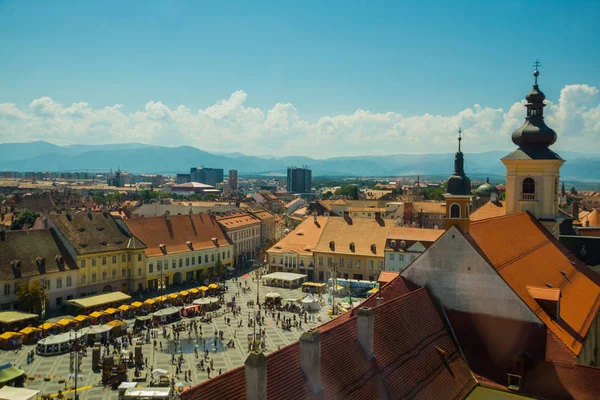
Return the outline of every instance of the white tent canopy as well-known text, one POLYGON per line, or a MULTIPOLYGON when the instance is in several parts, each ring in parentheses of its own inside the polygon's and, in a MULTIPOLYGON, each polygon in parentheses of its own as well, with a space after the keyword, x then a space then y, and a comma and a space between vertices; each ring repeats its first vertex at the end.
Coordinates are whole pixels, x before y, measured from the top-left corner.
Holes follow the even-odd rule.
POLYGON ((318 301, 312 294, 308 294, 302 301, 302 305, 305 310, 312 311, 316 311, 320 309, 320 305, 318 301))
POLYGON ((180 313, 179 312, 179 309, 175 307, 169 307, 156 311, 154 314, 154 316, 158 316, 159 317, 163 316, 167 316, 180 313))
POLYGON ((90 335, 97 334, 101 334, 107 332, 109 332, 113 327, 109 325, 95 325, 90 327, 89 326, 88 334, 92 334, 90 335))
POLYGON ((265 297, 268 298, 272 299, 281 298, 281 295, 279 293, 275 292, 270 292, 272 293, 267 293, 265 297))
POLYGON ((34 390, 23 388, 7 386, 3 386, 0 390, 0 400, 33 400, 39 392, 38 390, 34 390))
POLYGON ((73 331, 63 333, 56 335, 52 335, 42 339, 38 341, 38 344, 47 345, 51 345, 65 343, 75 339, 84 337, 88 332, 88 328, 84 328, 76 332, 72 330, 73 331))
POLYGON ((200 298, 193 301, 193 304, 198 305, 206 305, 210 304, 210 298, 200 298))
POLYGON ((131 388, 127 389, 124 395, 123 399, 169 399, 171 394, 172 389, 169 387, 143 387, 141 388, 131 388))

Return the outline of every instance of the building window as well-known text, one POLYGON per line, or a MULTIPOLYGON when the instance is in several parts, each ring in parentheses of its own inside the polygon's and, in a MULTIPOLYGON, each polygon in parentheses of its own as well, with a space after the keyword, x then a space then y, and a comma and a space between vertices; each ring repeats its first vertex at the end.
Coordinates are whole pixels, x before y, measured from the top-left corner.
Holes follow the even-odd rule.
POLYGON ((122 262, 126 262, 126 256, 124 253, 121 258, 122 262))
POLYGON ((9 296, 10 294, 10 284, 5 284, 4 287, 4 294, 5 296, 9 296))
POLYGON ((344 260, 345 259, 341 258, 339 260, 339 266, 343 268, 344 266, 344 260))
POLYGON ((522 187, 522 196, 523 200, 535 200, 535 181, 531 178, 526 178, 523 180, 522 187))
POLYGON ((450 218, 460 218, 460 205, 456 203, 453 203, 450 208, 450 218))
POLYGON ((327 265, 331 267, 332 265, 333 267, 333 264, 332 257, 328 257, 327 264, 327 265))
POLYGON ((94 283, 98 280, 97 279, 96 273, 92 273, 92 283, 94 283))
POLYGON ((97 264, 96 258, 92 258, 92 265, 94 268, 97 264))
POLYGON ((211 261, 214 262, 215 260, 215 255, 213 254, 211 254, 211 261))
POLYGON ((179 261, 179 268, 182 268, 183 266, 183 259, 180 258, 179 261))
POLYGON ((102 273, 102 280, 105 281, 107 280, 107 273, 108 272, 104 271, 102 273))
POLYGON ((230 256, 230 250, 228 250, 227 253, 227 257, 229 260, 230 256))
POLYGON ((72 278, 70 277, 66 277, 66 285, 67 287, 71 287, 72 285, 72 278))
POLYGON ((152 263, 150 263, 149 266, 149 273, 153 273, 153 271, 154 267, 152 263))
POLYGON ((202 256, 198 256, 198 265, 201 265, 202 263, 202 256))
POLYGON ((225 259, 225 252, 222 253, 222 258, 225 259))
POLYGON ((374 264, 373 260, 369 260, 369 269, 372 270, 374 265, 374 264))
POLYGON ((107 258, 108 257, 104 256, 102 258, 102 265, 106 265, 107 263, 107 258))
POLYGON ((319 256, 318 263, 319 266, 323 266, 323 257, 321 256, 319 256))
POLYGON ((112 279, 116 279, 117 277, 117 273, 116 269, 113 269, 112 272, 112 279))
POLYGON ((81 279, 81 283, 84 284, 86 283, 86 275, 84 274, 82 274, 81 279))
POLYGON ((360 269, 360 261, 358 258, 356 261, 356 268, 359 269, 360 269))
POLYGON ((403 262, 404 260, 404 256, 403 254, 399 254, 399 261, 403 262))
POLYGON ((117 260, 117 256, 115 255, 113 255, 112 258, 112 263, 115 264, 116 264, 117 260))
POLYGON ((126 269, 122 269, 122 278, 126 278, 127 274, 126 269))
MULTIPOLYGON (((172 268, 175 269, 176 267, 176 261, 174 258, 172 261, 172 268)), ((164 265, 167 267, 168 267, 168 262, 164 265)), ((164 268, 167 269, 169 268, 164 268)))
POLYGON ((465 214, 466 212, 465 218, 469 218, 470 212, 470 204, 466 204, 465 209, 465 214))
POLYGON ((276 264, 276 257, 272 257, 272 264, 276 264))
POLYGON ((81 267, 84 268, 86 267, 86 260, 84 259, 82 260, 81 261, 81 267))
POLYGON ((348 269, 352 269, 352 259, 348 259, 347 265, 348 269))
POLYGON ((191 264, 194 265, 195 265, 196 258, 194 257, 192 257, 191 260, 191 264))
POLYGON ((138 276, 142 276, 142 268, 138 268, 138 276))
POLYGON ((378 269, 381 270, 383 269, 383 261, 379 260, 381 261, 378 261, 378 269))
POLYGON ((205 255, 205 263, 208 263, 208 255, 205 255))
POLYGON ((186 266, 189 266, 190 264, 190 259, 188 258, 186 258, 186 266))
POLYGON ((217 260, 220 260, 221 259, 220 254, 221 253, 217 253, 217 260))
POLYGON ((56 287, 57 289, 62 288, 62 278, 58 277, 60 278, 57 278, 56 283, 56 287))
POLYGON ((395 257, 395 254, 394 253, 390 253, 389 258, 392 262, 393 261, 395 257))
POLYGON ((141 262, 142 260, 142 255, 140 252, 138 255, 138 262, 141 262))

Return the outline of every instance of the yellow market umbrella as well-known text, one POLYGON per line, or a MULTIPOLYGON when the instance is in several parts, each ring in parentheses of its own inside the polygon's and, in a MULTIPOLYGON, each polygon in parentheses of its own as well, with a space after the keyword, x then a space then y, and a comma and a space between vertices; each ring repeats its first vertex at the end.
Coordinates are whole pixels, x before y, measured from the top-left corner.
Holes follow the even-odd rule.
POLYGON ((54 327, 55 325, 52 323, 47 322, 39 326, 40 329, 44 330, 48 330, 54 327))
POLYGON ((189 295, 189 292, 184 290, 184 291, 179 292, 179 293, 181 296, 185 296, 189 295))
POLYGON ((119 311, 118 310, 114 308, 109 308, 104 312, 107 313, 105 314, 112 315, 119 311))
POLYGON ((373 294, 378 292, 379 290, 379 289, 375 287, 368 291, 369 294, 373 294))
POLYGON ((217 289, 218 287, 219 286, 215 284, 211 284, 207 287, 210 289, 217 289))
POLYGON ((198 289, 194 288, 190 289, 189 292, 193 294, 196 294, 200 291, 198 289))
POLYGON ((167 297, 170 299, 176 299, 178 298, 178 294, 174 293, 170 294, 167 297))
POLYGON ((121 326, 126 325, 126 322, 118 320, 113 320, 109 322, 105 325, 114 326, 112 327, 117 327, 121 326))
POLYGON ((141 302, 137 301, 133 303, 130 306, 133 308, 138 308, 142 306, 144 304, 141 302))
POLYGON ((154 299, 157 301, 162 302, 167 300, 167 297, 165 296, 159 296, 154 299))
POLYGON ((120 306, 119 305, 118 310, 123 311, 128 311, 131 307, 129 305, 125 305, 125 304, 120 306))
POLYGON ((153 305, 156 301, 155 299, 149 299, 145 300, 143 304, 153 305))
POLYGON ((82 322, 88 319, 89 317, 85 315, 79 315, 74 318, 75 321, 82 322))
POLYGON ((89 315, 92 318, 98 318, 105 314, 104 313, 97 311, 93 312, 89 315))
POLYGON ((68 325, 73 322, 73 319, 68 318, 64 318, 62 319, 55 324, 62 326, 63 327, 69 326, 68 325))
POLYGON ((209 288, 205 286, 202 286, 198 288, 200 291, 204 291, 203 292, 208 290, 209 288))

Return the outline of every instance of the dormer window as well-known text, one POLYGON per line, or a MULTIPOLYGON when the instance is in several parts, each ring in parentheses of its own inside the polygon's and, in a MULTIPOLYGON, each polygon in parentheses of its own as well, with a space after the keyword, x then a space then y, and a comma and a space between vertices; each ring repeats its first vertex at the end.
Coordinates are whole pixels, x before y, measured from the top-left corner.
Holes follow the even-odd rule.
POLYGON ((376 246, 377 245, 373 244, 369 247, 371 248, 371 252, 374 254, 376 254, 376 246))
POLYGON ((330 241, 329 243, 329 247, 331 251, 335 251, 335 243, 334 241, 330 241))
POLYGON ((351 242, 349 246, 351 252, 355 252, 355 243, 353 242, 351 242))
POLYGON ((166 245, 164 244, 159 244, 159 248, 163 254, 167 254, 166 245))
POLYGON ((395 249, 397 244, 398 243, 394 240, 391 240, 390 242, 390 246, 395 249))
POLYGON ((193 246, 191 241, 186 241, 186 243, 187 247, 191 250, 193 250, 193 246))

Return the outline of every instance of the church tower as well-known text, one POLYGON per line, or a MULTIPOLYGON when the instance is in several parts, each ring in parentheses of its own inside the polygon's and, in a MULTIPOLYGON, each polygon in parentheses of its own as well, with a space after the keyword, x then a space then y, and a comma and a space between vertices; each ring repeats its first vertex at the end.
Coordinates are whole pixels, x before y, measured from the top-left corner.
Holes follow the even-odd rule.
POLYGON ((446 200, 446 230, 452 226, 456 225, 465 233, 469 232, 469 220, 472 196, 470 179, 466 175, 464 171, 464 158, 461 149, 461 131, 459 128, 458 145, 458 150, 456 153, 454 163, 454 172, 449 178, 447 184, 447 193, 443 194, 446 200))
POLYGON ((518 149, 512 152, 501 160, 506 168, 506 214, 528 211, 532 214, 551 232, 558 238, 558 230, 561 220, 558 212, 560 168, 565 161, 558 155, 548 148, 557 141, 557 133, 545 124, 543 113, 545 96, 538 86, 539 64, 536 60, 534 75, 535 79, 533 88, 526 98, 527 115, 524 124, 512 133, 512 142, 517 145, 518 149))

